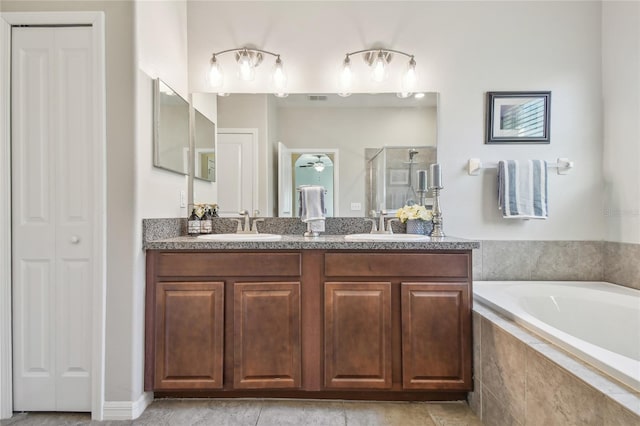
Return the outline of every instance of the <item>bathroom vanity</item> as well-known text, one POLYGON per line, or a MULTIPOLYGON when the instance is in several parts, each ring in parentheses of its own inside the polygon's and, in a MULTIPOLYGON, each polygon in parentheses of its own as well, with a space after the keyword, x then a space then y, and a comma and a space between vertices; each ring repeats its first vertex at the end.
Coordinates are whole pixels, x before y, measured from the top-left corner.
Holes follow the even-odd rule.
POLYGON ((230 397, 270 397, 429 400, 463 399, 472 386, 471 303, 471 251, 475 242, 451 239, 418 243, 378 242, 346 242, 342 236, 308 238, 287 235, 281 242, 219 243, 182 237, 147 243, 146 339, 145 389, 158 395, 230 397))

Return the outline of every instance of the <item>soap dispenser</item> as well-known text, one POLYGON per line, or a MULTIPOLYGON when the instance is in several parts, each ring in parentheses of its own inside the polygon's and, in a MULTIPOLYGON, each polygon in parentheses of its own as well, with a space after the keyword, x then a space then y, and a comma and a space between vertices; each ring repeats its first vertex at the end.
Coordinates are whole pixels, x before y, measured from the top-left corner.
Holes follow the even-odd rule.
POLYGON ((188 219, 188 228, 187 230, 189 235, 194 236, 198 236, 201 232, 201 230, 200 219, 196 212, 196 208, 193 208, 192 212, 188 219))
POLYGON ((205 206, 204 212, 200 221, 200 233, 203 234, 208 234, 212 233, 213 229, 212 228, 212 214, 210 206, 206 205, 208 206, 205 206))

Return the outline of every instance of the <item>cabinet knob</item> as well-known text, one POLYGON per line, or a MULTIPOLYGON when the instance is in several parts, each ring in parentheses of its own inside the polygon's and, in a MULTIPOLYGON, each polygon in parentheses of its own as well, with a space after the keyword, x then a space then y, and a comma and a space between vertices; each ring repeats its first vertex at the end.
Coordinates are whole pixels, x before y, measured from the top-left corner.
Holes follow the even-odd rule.
POLYGON ((70 238, 70 242, 73 244, 78 244, 80 241, 80 237, 75 235, 70 238))

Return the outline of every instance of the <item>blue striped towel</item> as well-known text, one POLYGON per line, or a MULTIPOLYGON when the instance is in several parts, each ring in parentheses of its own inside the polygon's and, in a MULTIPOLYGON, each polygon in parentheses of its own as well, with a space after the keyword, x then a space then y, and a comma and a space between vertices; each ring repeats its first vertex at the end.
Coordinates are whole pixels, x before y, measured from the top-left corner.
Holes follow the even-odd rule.
POLYGON ((525 161, 507 160, 498 162, 498 203, 504 218, 539 219, 548 219, 547 187, 547 163, 543 160, 529 160, 525 161))

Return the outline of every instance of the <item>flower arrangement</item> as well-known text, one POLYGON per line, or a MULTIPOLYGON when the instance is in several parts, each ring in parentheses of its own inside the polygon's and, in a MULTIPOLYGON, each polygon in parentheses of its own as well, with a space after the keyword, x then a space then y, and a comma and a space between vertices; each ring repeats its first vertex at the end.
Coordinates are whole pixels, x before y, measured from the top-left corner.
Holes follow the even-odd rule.
POLYGON ((415 220, 432 221, 432 212, 425 207, 421 205, 413 204, 415 205, 406 205, 403 207, 398 209, 396 213, 396 217, 398 217, 403 224, 408 220, 415 220))

